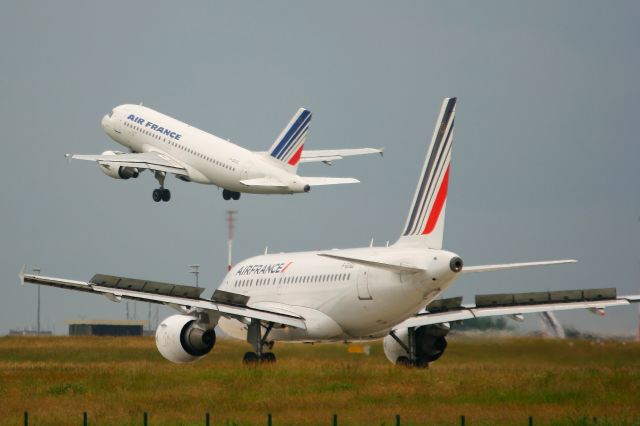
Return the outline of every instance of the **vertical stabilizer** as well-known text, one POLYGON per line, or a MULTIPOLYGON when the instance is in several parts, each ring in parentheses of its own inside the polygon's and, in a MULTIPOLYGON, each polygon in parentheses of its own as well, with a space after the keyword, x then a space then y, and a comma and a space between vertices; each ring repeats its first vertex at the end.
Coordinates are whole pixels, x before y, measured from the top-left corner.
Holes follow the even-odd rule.
POLYGON ((282 131, 268 152, 270 156, 281 164, 290 166, 296 171, 303 150, 305 141, 312 116, 311 112, 301 107, 292 118, 286 127, 282 131))
POLYGON ((396 244, 429 247, 427 248, 441 249, 442 247, 451 153, 456 102, 456 98, 445 98, 443 102, 437 122, 426 157, 403 232, 400 238, 396 244))

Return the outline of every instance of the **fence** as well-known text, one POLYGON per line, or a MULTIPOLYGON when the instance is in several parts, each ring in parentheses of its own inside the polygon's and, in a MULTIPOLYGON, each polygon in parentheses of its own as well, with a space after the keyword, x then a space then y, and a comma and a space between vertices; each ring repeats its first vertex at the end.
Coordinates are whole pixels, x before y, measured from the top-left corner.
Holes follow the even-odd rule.
MULTIPOLYGON (((142 426, 151 426, 148 413, 144 411, 142 418, 142 426)), ((87 412, 83 412, 82 419, 82 426, 89 426, 88 416, 87 412)), ((211 418, 209 413, 205 413, 204 418, 204 426, 210 426, 211 422, 211 418)), ((274 426, 273 416, 269 413, 266 418, 266 422, 267 426, 274 426)), ((29 415, 28 411, 24 411, 24 426, 29 426, 29 415)), ((331 421, 332 421, 331 425, 338 426, 338 414, 333 414, 331 421)), ((401 417, 398 413, 395 417, 395 426, 401 426, 401 417)), ((466 417, 461 414, 459 421, 461 426, 466 426, 466 417)), ((528 424, 523 421, 523 425, 526 424, 533 426, 534 423, 533 416, 528 416, 528 424)), ((597 424, 597 417, 592 417, 591 419, 594 424, 597 424)))

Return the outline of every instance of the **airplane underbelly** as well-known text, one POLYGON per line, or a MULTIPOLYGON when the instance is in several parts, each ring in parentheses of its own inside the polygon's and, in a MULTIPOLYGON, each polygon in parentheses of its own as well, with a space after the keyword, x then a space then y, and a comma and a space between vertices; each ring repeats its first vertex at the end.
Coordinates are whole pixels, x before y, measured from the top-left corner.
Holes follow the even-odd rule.
MULTIPOLYGON (((288 312, 297 314, 305 319, 306 329, 290 327, 274 328, 269 335, 269 340, 290 342, 325 341, 331 341, 342 340, 347 337, 344 332, 335 321, 323 313, 313 309, 296 306, 285 306, 288 312)), ((221 316, 218 325, 224 333, 237 339, 245 340, 247 335, 248 327, 239 321, 232 319, 227 319, 221 316)), ((278 311, 284 311, 284 309, 278 309, 277 304, 268 303, 256 305, 255 307, 268 308, 278 311)))

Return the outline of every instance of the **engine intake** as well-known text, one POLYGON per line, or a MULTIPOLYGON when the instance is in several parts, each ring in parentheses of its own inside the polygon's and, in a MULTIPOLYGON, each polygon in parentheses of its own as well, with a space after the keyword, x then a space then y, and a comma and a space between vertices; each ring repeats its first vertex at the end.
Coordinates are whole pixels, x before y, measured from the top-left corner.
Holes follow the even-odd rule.
MULTIPOLYGON (((417 365, 425 365, 438 359, 442 356, 447 346, 447 342, 445 338, 449 331, 449 327, 447 323, 441 324, 422 326, 415 329, 415 352, 417 365)), ((392 336, 386 336, 383 341, 383 347, 385 354, 390 361, 395 364, 401 359, 409 356, 404 347, 397 342, 392 336)), ((400 329, 395 334, 405 346, 409 346, 408 329, 400 329)))
MULTIPOLYGON (((98 161, 98 165, 100 166, 100 169, 103 173, 112 178, 126 180, 132 178, 136 178, 139 176, 140 170, 134 167, 126 167, 118 165, 118 163, 107 161, 98 161)), ((107 156, 116 156, 124 153, 118 151, 105 151, 100 155, 107 156)))
POLYGON ((118 174, 120 178, 125 180, 131 178, 136 178, 139 176, 139 172, 137 168, 133 168, 120 166, 118 169, 118 174))

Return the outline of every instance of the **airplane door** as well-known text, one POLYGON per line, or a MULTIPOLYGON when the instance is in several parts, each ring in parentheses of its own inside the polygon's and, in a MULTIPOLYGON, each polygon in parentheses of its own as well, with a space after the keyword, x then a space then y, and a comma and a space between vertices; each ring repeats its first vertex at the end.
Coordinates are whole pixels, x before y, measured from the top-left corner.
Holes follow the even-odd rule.
POLYGON ((368 282, 368 269, 363 267, 359 269, 357 280, 357 286, 358 298, 361 300, 372 300, 372 297, 369 291, 368 282))

